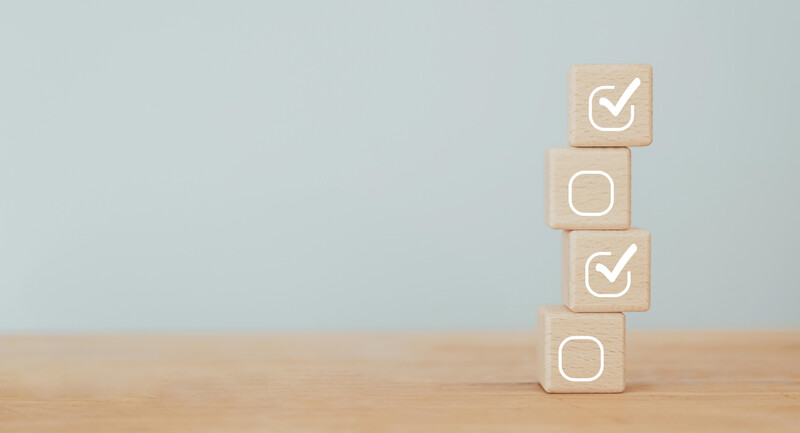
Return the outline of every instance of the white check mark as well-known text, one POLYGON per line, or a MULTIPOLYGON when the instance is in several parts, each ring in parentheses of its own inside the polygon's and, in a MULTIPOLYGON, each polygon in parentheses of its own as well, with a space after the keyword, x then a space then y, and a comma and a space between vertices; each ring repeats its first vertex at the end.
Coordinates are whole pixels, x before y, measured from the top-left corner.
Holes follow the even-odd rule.
POLYGON ((615 282, 625 266, 637 250, 636 244, 631 244, 614 267, 613 271, 609 271, 609 270, 605 265, 597 263, 595 267, 596 271, 601 272, 611 283, 615 282))
POLYGON ((637 76, 629 85, 623 93, 616 105, 612 104, 605 96, 599 99, 598 103, 608 109, 614 117, 618 116, 633 94, 637 90, 641 83, 641 81, 637 76))

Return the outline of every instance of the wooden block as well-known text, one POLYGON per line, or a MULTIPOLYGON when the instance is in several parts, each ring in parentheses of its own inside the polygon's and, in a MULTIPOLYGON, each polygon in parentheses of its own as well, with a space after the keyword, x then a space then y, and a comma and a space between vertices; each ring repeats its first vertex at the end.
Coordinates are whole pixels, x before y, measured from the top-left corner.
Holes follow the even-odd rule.
POLYGON ((568 76, 568 105, 569 145, 579 147, 603 147, 648 146, 652 141, 652 66, 645 64, 617 64, 613 65, 576 65, 570 68, 568 76))
POLYGON ((540 385, 549 393, 611 393, 625 391, 625 371, 624 367, 625 347, 625 318, 623 313, 575 313, 563 306, 558 306, 542 306, 538 309, 537 318, 538 325, 537 334, 537 368, 540 385))
POLYGON ((573 148, 552 148, 547 150, 545 168, 545 202, 546 222, 551 228, 567 230, 580 229, 627 229, 630 225, 630 186, 631 182, 630 153, 628 148, 587 149, 573 148))
POLYGON ((650 305, 650 252, 651 236, 648 231, 638 228, 632 228, 628 230, 590 230, 568 231, 563 232, 562 263, 562 292, 564 302, 568 308, 575 312, 604 312, 647 311, 650 305))

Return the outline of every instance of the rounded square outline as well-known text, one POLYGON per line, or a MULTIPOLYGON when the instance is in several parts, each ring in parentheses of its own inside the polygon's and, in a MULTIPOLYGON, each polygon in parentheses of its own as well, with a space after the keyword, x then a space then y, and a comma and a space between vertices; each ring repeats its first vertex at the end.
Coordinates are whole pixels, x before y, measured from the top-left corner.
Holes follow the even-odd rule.
POLYGON ((606 172, 601 170, 581 170, 572 175, 568 184, 568 203, 572 211, 579 216, 603 216, 609 213, 612 209, 615 203, 615 195, 614 191, 615 187, 614 182, 610 175, 606 172), (576 178, 582 175, 590 175, 592 174, 604 176, 609 182, 610 186, 610 198, 608 207, 603 212, 581 212, 576 209, 573 203, 573 183, 576 178))
POLYGON ((563 378, 571 382, 591 382, 599 378, 602 374, 604 370, 604 348, 601 342, 596 338, 592 336, 571 336, 566 338, 560 343, 558 351, 558 365, 559 371, 563 378), (566 343, 573 340, 588 340, 593 341, 600 347, 600 368, 596 375, 590 378, 572 378, 565 373, 563 369, 563 348, 566 343))

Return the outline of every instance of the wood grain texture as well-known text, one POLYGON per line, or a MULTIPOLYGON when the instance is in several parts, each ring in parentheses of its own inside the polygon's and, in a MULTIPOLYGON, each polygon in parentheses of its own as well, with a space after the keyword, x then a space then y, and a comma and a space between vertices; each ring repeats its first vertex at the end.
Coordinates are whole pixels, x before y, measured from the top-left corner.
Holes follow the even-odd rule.
POLYGON ((551 228, 564 230, 587 229, 626 229, 630 228, 631 210, 631 157, 629 148, 586 149, 565 147, 548 149, 545 158, 545 212, 546 222, 551 228))
POLYGON ((650 306, 650 266, 651 236, 648 231, 638 228, 632 228, 628 230, 591 230, 565 231, 562 236, 562 294, 565 305, 574 312, 620 312, 647 311, 650 306), (620 270, 613 282, 595 268, 598 263, 613 271, 630 245, 636 245, 636 251, 620 270), (623 294, 617 297, 604 297, 595 295, 591 292, 601 295, 623 294), (600 252, 607 252, 611 255, 594 255, 600 252), (589 271, 587 275, 587 262, 589 271))
POLYGON ((800 332, 706 332, 628 333, 626 390, 620 394, 546 394, 536 381, 536 353, 534 332, 518 333, 209 335, 167 336, 125 335, 89 336, 7 336, 0 339, 0 432, 399 432, 480 432, 585 431, 623 433, 628 432, 800 432, 800 332))
POLYGON ((603 65, 575 65, 570 68, 568 76, 568 135, 570 145, 580 147, 613 147, 646 146, 652 143, 652 114, 653 110, 652 87, 652 66, 645 64, 605 64, 603 65), (640 83, 627 102, 621 97, 637 77, 640 83), (601 86, 613 86, 613 89, 597 89, 601 86), (608 108, 608 103, 612 109, 619 110, 616 114, 608 108), (602 98, 606 99, 606 106, 601 104, 602 98), (620 131, 612 130, 627 127, 620 131), (592 99, 590 116, 590 98, 592 99), (612 129, 603 130, 597 128, 612 129))
POLYGON ((613 393, 625 391, 625 316, 621 313, 576 313, 561 305, 540 306, 537 312, 537 376, 542 387, 549 393, 613 393))

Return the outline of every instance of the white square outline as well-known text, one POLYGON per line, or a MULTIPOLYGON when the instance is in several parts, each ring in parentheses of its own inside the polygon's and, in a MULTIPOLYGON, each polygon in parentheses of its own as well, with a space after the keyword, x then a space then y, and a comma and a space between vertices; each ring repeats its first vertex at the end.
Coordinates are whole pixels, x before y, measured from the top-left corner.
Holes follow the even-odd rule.
POLYGON ((569 181, 568 188, 568 202, 571 209, 574 213, 580 216, 602 216, 607 214, 614 207, 614 182, 610 175, 604 171, 598 170, 581 170, 572 175, 569 181), (581 212, 576 209, 573 203, 573 183, 576 178, 582 175, 590 175, 595 174, 604 176, 609 181, 610 187, 610 199, 608 207, 603 212, 581 212))
POLYGON ((604 348, 601 342, 596 338, 592 336, 571 336, 566 338, 560 343, 558 351, 558 366, 560 374, 567 380, 573 382, 592 382, 602 375, 604 368, 604 348), (573 340, 589 340, 594 342, 600 347, 600 366, 599 370, 595 376, 588 378, 572 378, 565 373, 563 369, 563 348, 566 343, 573 340))

